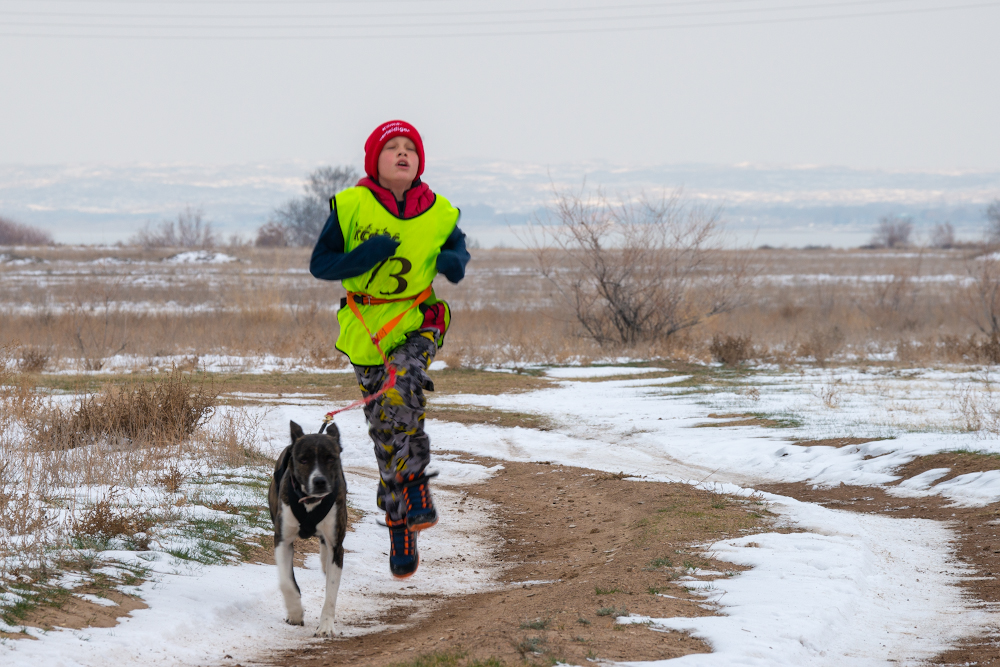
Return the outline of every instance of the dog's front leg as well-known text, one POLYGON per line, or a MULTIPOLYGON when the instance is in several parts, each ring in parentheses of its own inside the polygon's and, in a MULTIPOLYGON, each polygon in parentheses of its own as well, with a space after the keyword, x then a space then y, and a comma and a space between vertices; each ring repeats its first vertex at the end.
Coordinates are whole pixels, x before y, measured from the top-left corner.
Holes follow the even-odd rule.
POLYGON ((293 545, 298 529, 298 522, 288 507, 283 506, 280 527, 275 536, 275 560, 279 574, 279 587, 283 596, 287 613, 287 623, 294 625, 303 625, 303 608, 301 602, 301 595, 294 576, 293 565, 293 545))
POLYGON ((317 526, 325 547, 321 549, 321 556, 326 576, 325 602, 321 613, 319 626, 315 636, 333 636, 335 632, 335 617, 336 603, 340 585, 343 566, 343 546, 338 539, 337 522, 337 512, 335 506, 317 526))

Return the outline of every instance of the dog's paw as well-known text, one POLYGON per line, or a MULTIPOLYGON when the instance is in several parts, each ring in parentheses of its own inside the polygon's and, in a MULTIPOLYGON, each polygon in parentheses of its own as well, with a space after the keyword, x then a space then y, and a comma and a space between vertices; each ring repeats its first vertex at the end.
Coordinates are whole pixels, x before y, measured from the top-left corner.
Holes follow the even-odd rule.
POLYGON ((299 626, 303 626, 304 622, 302 617, 298 617, 298 619, 288 618, 285 619, 285 622, 290 625, 299 626))
POLYGON ((314 635, 316 637, 331 637, 335 636, 335 625, 332 619, 327 621, 321 620, 319 627, 314 635))

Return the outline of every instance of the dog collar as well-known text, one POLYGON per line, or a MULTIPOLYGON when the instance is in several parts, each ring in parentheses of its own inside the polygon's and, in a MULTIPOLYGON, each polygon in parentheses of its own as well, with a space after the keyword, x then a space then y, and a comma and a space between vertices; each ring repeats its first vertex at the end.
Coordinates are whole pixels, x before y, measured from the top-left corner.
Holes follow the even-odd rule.
POLYGON ((298 499, 298 503, 303 503, 320 502, 330 494, 326 493, 321 495, 303 496, 298 499))

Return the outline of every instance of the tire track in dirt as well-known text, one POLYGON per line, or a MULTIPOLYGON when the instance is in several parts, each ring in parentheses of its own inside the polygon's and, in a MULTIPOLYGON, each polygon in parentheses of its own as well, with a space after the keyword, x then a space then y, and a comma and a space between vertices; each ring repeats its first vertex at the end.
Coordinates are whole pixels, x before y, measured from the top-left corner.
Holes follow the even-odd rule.
MULTIPOLYGON (((403 628, 359 637, 328 640, 270 656, 266 664, 301 667, 354 665, 362 667, 412 663, 419 655, 462 655, 460 663, 494 658, 506 664, 551 664, 554 659, 582 665, 588 660, 656 660, 709 651, 708 645, 683 633, 654 631, 643 625, 616 625, 615 614, 634 613, 658 617, 711 615, 715 609, 675 582, 689 566, 737 572, 733 564, 709 561, 692 545, 771 529, 765 510, 752 499, 737 499, 679 484, 636 481, 592 470, 544 464, 499 461, 459 454, 463 460, 489 466, 501 463, 505 469, 483 484, 457 489, 496 506, 492 525, 482 527, 497 537, 496 557, 507 565, 501 586, 494 591, 444 599, 430 609, 410 617, 403 628)), ((440 508, 445 521, 449 512, 462 512, 463 500, 440 508)), ((432 540, 433 528, 423 539, 432 540)))

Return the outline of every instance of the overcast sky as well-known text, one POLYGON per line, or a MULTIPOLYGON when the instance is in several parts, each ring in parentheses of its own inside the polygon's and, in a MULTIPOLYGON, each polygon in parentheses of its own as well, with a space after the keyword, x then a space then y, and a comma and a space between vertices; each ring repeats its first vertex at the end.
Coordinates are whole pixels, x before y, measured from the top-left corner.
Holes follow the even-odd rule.
POLYGON ((173 1, 0 0, 0 163, 137 162, 225 163, 287 159, 359 163, 364 139, 377 123, 394 117, 409 120, 424 134, 430 164, 435 158, 482 157, 550 164, 597 159, 624 164, 713 163, 825 164, 893 169, 1000 169, 1000 2, 913 0, 797 2, 793 0, 678 1, 538 0, 530 2, 463 0, 354 1, 173 1))

